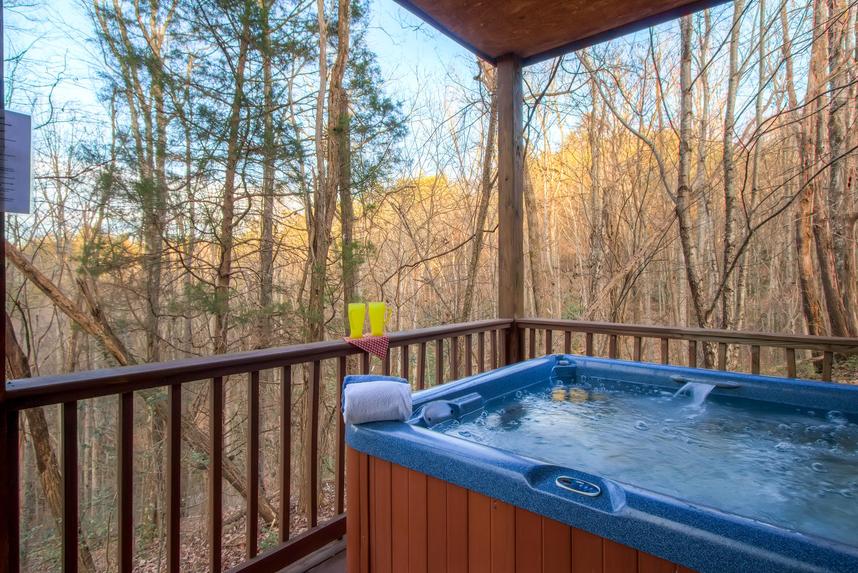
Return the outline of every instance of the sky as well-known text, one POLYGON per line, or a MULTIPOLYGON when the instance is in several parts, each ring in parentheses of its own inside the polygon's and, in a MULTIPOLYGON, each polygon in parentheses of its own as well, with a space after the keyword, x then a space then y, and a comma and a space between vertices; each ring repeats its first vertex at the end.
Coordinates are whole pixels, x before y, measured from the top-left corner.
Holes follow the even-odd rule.
MULTIPOLYGON (((93 0, 5 0, 7 104, 10 110, 33 114, 35 127, 48 119, 68 122, 72 129, 95 129, 95 137, 107 140, 107 105, 99 100, 98 93, 102 83, 96 75, 103 65, 87 10, 93 0), (21 63, 8 61, 9 54, 24 53, 21 63), (31 101, 38 101, 36 109, 31 109, 31 101)), ((376 56, 388 95, 409 105, 421 106, 417 113, 410 115, 410 136, 417 139, 437 128, 439 107, 461 97, 462 86, 474 86, 475 57, 464 48, 402 8, 393 0, 370 0, 371 12, 367 43, 376 56)), ((730 10, 716 10, 715 25, 725 30, 729 25, 730 10)), ((632 47, 635 42, 648 42, 648 31, 616 41, 632 47)), ((551 140, 551 145, 559 144, 564 131, 558 130, 551 140)), ((710 69, 711 73, 719 74, 723 61, 710 69)), ((746 24, 753 27, 754 17, 749 17, 746 24)), ((567 116, 565 121, 575 122, 575 117, 567 116)), ((739 106, 746 114, 750 113, 746 106, 739 106)))
MULTIPOLYGON (((37 0, 31 2, 18 1, 26 6, 16 8, 13 2, 6 2, 5 18, 6 22, 5 39, 8 108, 29 114, 28 103, 38 91, 41 108, 34 115, 45 112, 49 92, 55 110, 73 107, 89 114, 107 115, 97 96, 98 82, 96 71, 100 56, 93 41, 92 25, 83 0, 37 0), (8 55, 24 52, 24 59, 19 65, 8 61, 8 55), (53 86, 53 77, 63 78, 53 86)), ((368 45, 376 53, 389 94, 398 99, 409 100, 425 85, 442 86, 447 73, 465 77, 473 70, 474 57, 463 48, 390 0, 372 0, 369 32, 367 36, 368 45)))

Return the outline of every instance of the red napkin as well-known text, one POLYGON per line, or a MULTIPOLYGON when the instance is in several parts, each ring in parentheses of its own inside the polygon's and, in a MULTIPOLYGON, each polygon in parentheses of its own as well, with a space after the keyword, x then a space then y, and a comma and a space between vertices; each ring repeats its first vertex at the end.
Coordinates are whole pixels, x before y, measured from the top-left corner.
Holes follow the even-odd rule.
POLYGON ((365 336, 361 338, 355 338, 345 337, 344 340, 350 344, 364 351, 374 355, 382 359, 386 357, 389 346, 389 338, 386 334, 381 336, 365 336))

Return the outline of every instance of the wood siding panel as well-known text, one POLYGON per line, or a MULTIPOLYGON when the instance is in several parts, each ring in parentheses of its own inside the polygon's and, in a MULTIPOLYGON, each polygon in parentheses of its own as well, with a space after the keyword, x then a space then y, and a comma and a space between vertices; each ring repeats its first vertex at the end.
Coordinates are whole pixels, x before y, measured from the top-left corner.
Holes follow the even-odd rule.
POLYGON ((458 486, 448 483, 446 490, 446 499, 447 569, 448 573, 467 573, 468 567, 468 491, 458 486))
POLYGON ((446 573, 446 482, 431 477, 427 477, 427 529, 428 549, 427 560, 429 573, 446 573))
POLYGON ((429 573, 510 573, 514 572, 571 573, 695 573, 689 569, 629 547, 415 471, 347 449, 349 521, 348 519, 348 573, 390 572, 429 573))
POLYGON ((515 508, 515 549, 516 571, 542 571, 542 518, 538 515, 520 508, 515 508))
POLYGON ((370 525, 370 521, 371 508, 369 487, 370 483, 370 469, 371 465, 369 456, 365 454, 360 454, 359 467, 360 465, 359 492, 360 505, 363 509, 360 515, 360 529, 361 535, 359 540, 355 540, 355 544, 359 544, 360 560, 360 573, 369 573, 370 543, 370 538, 371 534, 370 525))
POLYGON ((427 527, 428 523, 427 512, 427 475, 409 470, 408 479, 409 511, 410 526, 409 533, 409 565, 408 572, 413 573, 427 573, 427 527))
POLYGON ((546 573, 553 572, 570 572, 572 565, 572 534, 569 526, 547 518, 542 518, 542 544, 543 566, 542 570, 546 573))
POLYGON ((638 573, 674 573, 676 570, 676 565, 670 562, 641 551, 638 551, 638 573))
POLYGON ((490 573, 491 569, 491 499, 479 493, 468 491, 468 519, 469 573, 490 573))
POLYGON ((607 539, 603 539, 603 573, 635 573, 638 571, 637 562, 637 551, 632 548, 612 541, 607 539))
POLYGON ((371 475, 374 512, 370 517, 370 522, 373 529, 371 543, 371 568, 373 572, 382 573, 392 572, 392 565, 391 560, 392 556, 391 499, 391 463, 376 458, 372 458, 373 471, 371 475))
POLYGON ((603 569, 602 548, 603 539, 600 537, 576 528, 571 528, 572 532, 572 566, 571 571, 574 573, 602 573, 603 569))
POLYGON ((393 465, 391 475, 391 501, 392 513, 391 517, 392 533, 392 571, 397 572, 408 570, 408 543, 410 535, 409 526, 409 491, 408 484, 410 471, 401 466, 393 465))
POLYGON ((491 537, 491 573, 513 573, 515 569, 515 508, 508 504, 493 499, 491 503, 491 521, 490 525, 491 537))

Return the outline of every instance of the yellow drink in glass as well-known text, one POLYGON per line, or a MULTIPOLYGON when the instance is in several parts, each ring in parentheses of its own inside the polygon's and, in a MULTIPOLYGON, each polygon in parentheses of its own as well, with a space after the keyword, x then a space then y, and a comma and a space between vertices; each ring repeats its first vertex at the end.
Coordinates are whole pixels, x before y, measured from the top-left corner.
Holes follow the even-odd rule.
POLYGON ((350 329, 350 338, 362 338, 366 313, 366 305, 363 303, 349 303, 348 308, 348 317, 350 329))
POLYGON ((381 302, 371 302, 369 305, 369 313, 371 336, 382 336, 388 319, 388 309, 385 303, 381 302))

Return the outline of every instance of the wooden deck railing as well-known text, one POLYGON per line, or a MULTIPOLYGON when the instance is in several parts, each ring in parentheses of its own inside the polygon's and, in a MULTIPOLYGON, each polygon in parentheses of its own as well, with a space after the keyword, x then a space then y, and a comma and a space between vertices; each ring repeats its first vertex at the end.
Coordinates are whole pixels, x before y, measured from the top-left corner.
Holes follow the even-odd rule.
POLYGON ((579 353, 591 356, 597 355, 597 337, 603 338, 603 356, 611 358, 623 358, 637 361, 644 359, 647 342, 657 344, 657 360, 661 363, 695 367, 703 365, 703 347, 709 344, 716 356, 712 364, 721 370, 744 370, 754 374, 761 374, 761 356, 764 349, 777 350, 783 353, 781 358, 772 358, 771 372, 790 377, 797 377, 796 351, 808 351, 819 356, 808 359, 815 364, 819 363, 820 379, 827 381, 832 380, 832 370, 835 354, 850 354, 858 351, 858 339, 851 338, 786 335, 694 328, 652 326, 565 320, 533 319, 518 319, 514 325, 518 329, 519 357, 533 357, 537 352, 547 354, 552 352, 579 353), (747 349, 747 361, 728 364, 728 357, 732 346, 734 350, 747 349), (677 360, 676 345, 684 345, 684 360, 677 360), (554 332, 562 333, 562 348, 555 344, 554 332), (622 354, 623 341, 631 342, 631 352, 622 354), (573 347, 573 337, 578 337, 578 347, 573 347), (537 345, 540 338, 543 345, 537 345))
POLYGON ((481 370, 499 367, 502 354, 498 351, 513 320, 487 320, 390 334, 389 358, 380 362, 343 341, 328 341, 257 351, 28 379, 8 381, 0 403, 3 421, 1 446, 4 464, 0 504, 3 508, 0 557, 0 573, 19 571, 20 531, 20 477, 19 414, 27 408, 56 405, 61 407, 60 443, 62 482, 62 570, 67 573, 78 571, 80 519, 78 505, 78 402, 104 396, 117 396, 117 456, 118 542, 115 549, 119 572, 131 572, 133 561, 133 534, 134 394, 166 387, 167 395, 163 413, 166 418, 166 570, 180 572, 181 486, 181 450, 183 440, 205 449, 208 461, 207 519, 210 571, 222 570, 222 553, 224 478, 242 493, 246 504, 245 561, 231 570, 237 572, 276 571, 345 534, 344 465, 344 430, 340 416, 336 414, 333 518, 319 524, 320 412, 323 372, 335 372, 329 380, 340 404, 339 382, 349 369, 390 373, 393 367, 420 389, 481 370), (278 370, 280 383, 279 424, 280 437, 279 470, 278 546, 259 553, 260 477, 260 374, 278 370), (305 442, 303 466, 306 530, 295 538, 290 530, 290 493, 292 489, 293 371, 305 373, 305 442), (230 461, 224 457, 224 385, 227 377, 244 377, 246 396, 247 439, 243 477, 240 470, 224 471, 230 461), (207 433, 182 415, 182 393, 188 382, 208 382, 209 419, 207 433))
POLYGON ((783 352, 784 375, 797 375, 796 351, 811 351, 821 355, 821 378, 831 380, 834 354, 858 351, 858 339, 780 335, 559 320, 527 319, 497 319, 393 333, 388 359, 378 362, 342 341, 320 342, 273 349, 8 382, 0 402, 0 463, 4 463, 0 476, 0 573, 19 571, 20 531, 20 413, 28 408, 52 405, 61 406, 61 466, 63 478, 62 555, 63 572, 78 571, 79 516, 78 507, 78 401, 111 395, 117 398, 117 488, 119 533, 115 551, 120 572, 131 572, 133 560, 133 524, 134 394, 166 387, 167 455, 167 571, 180 571, 181 485, 181 444, 190 438, 208 454, 207 518, 210 571, 222 569, 223 479, 242 493, 246 505, 245 560, 231 570, 237 572, 276 571, 345 534, 344 465, 344 430, 340 415, 336 418, 332 518, 319 524, 319 471, 320 409, 323 380, 335 390, 337 410, 340 402, 339 381, 349 371, 399 373, 420 389, 502 365, 511 360, 558 352, 587 354, 641 360, 654 355, 660 363, 674 363, 678 343, 685 345, 685 364, 696 366, 704 345, 715 345, 718 368, 727 369, 729 346, 748 348, 750 372, 761 372, 761 349, 777 349, 783 352), (269 371, 279 372, 279 505, 277 509, 278 545, 259 553, 260 477, 260 375, 269 371), (244 376, 248 435, 244 470, 224 472, 224 383, 228 377, 244 376), (302 534, 293 537, 290 526, 292 475, 293 379, 299 368, 304 389, 304 450, 301 474, 307 494, 303 511, 308 526, 302 534), (209 418, 207 432, 182 416, 182 393, 187 383, 203 381, 208 383, 209 418))

